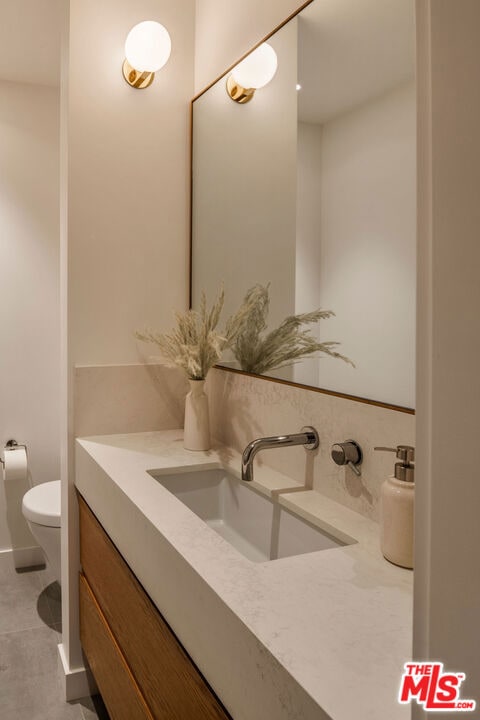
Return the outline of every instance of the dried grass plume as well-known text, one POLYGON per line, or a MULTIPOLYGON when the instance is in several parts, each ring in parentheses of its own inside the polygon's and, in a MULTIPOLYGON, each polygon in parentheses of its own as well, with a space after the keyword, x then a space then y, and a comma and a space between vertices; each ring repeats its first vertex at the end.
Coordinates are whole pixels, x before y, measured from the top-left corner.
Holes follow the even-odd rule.
POLYGON ((256 285, 248 290, 242 305, 247 310, 243 317, 241 326, 236 332, 232 347, 235 357, 244 371, 260 374, 292 364, 299 360, 315 353, 319 353, 340 359, 354 366, 350 359, 333 349, 341 343, 333 341, 318 342, 304 326, 312 324, 335 315, 329 310, 318 310, 308 313, 289 316, 275 329, 265 334, 269 307, 269 286, 256 285))
POLYGON ((245 300, 237 312, 229 318, 223 331, 217 330, 224 303, 224 290, 222 286, 211 310, 208 310, 205 292, 201 293, 200 307, 198 311, 191 309, 183 313, 177 312, 175 316, 177 321, 177 326, 168 333, 160 333, 148 330, 141 332, 135 332, 135 337, 142 341, 156 344, 159 348, 164 364, 170 367, 179 367, 183 369, 190 380, 204 380, 209 370, 220 360, 225 349, 232 345, 237 334, 245 324, 253 309, 254 297, 245 300))

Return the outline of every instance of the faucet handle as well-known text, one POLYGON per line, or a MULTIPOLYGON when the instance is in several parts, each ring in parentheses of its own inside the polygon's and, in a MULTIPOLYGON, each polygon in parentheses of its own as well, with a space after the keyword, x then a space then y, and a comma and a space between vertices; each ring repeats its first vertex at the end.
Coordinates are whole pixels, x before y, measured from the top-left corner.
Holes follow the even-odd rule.
POLYGON ((353 440, 348 440, 342 443, 336 443, 331 446, 331 457, 337 465, 348 465, 358 477, 362 474, 358 466, 362 463, 363 455, 360 445, 353 440))

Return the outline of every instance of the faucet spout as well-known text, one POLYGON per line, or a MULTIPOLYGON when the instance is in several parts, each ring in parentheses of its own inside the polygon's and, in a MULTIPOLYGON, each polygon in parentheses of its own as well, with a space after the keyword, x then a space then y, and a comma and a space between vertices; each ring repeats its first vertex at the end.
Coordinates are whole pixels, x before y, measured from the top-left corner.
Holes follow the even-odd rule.
POLYGON ((256 454, 261 450, 289 446, 304 445, 306 449, 311 450, 318 448, 319 444, 319 439, 318 434, 315 428, 308 426, 303 428, 300 433, 268 437, 255 439, 246 446, 242 455, 242 481, 252 482, 253 478, 253 461, 256 454))

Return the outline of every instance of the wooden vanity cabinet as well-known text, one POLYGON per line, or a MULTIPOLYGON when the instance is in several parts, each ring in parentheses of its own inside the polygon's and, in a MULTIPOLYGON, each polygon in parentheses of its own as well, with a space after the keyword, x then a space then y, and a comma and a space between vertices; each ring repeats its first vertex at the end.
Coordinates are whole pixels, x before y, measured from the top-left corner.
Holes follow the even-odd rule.
POLYGON ((83 499, 79 496, 80 518, 81 573, 80 578, 80 632, 82 646, 112 720, 226 720, 230 717, 183 648, 83 499))

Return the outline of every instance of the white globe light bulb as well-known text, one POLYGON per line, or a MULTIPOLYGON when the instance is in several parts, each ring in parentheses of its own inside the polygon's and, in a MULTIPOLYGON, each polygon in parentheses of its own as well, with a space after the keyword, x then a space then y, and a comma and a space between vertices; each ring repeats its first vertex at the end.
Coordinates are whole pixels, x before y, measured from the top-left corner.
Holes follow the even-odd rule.
POLYGON ((278 63, 276 54, 274 50, 269 44, 263 43, 251 53, 232 70, 232 75, 236 83, 243 88, 248 88, 259 89, 269 83, 273 78, 276 72, 278 63))
POLYGON ((155 72, 165 65, 169 58, 171 51, 171 41, 169 33, 164 26, 157 22, 151 21, 145 21, 136 25, 130 30, 125 43, 125 56, 127 61, 131 67, 140 72, 155 72))

